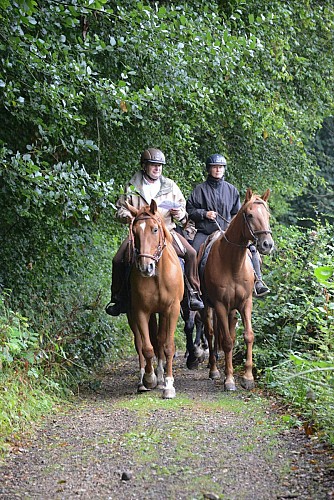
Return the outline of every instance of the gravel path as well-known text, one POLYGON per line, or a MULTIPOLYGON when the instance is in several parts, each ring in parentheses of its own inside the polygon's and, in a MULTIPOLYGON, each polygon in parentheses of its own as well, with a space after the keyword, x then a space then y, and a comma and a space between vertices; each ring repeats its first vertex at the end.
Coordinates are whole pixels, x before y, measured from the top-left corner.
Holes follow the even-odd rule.
POLYGON ((83 390, 71 408, 48 419, 32 441, 11 455, 6 465, 0 469, 0 499, 111 499, 170 500, 225 499, 232 500, 311 499, 334 499, 334 452, 323 447, 317 439, 307 437, 302 429, 289 429, 282 426, 282 418, 275 401, 261 397, 259 391, 247 392, 240 390, 235 393, 223 393, 221 383, 208 380, 208 369, 203 365, 196 371, 186 370, 184 357, 180 355, 175 359, 175 383, 177 395, 174 401, 161 400, 157 391, 136 395, 136 385, 138 377, 137 360, 133 359, 107 367, 99 375, 100 383, 97 390, 83 390))

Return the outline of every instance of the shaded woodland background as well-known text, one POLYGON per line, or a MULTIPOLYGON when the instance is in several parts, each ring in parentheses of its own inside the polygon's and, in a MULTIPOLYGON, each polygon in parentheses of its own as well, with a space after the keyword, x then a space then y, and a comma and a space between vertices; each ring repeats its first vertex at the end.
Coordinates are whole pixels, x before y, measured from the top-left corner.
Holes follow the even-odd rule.
POLYGON ((103 312, 108 299, 112 258, 127 229, 114 222, 114 204, 128 178, 138 169, 141 150, 156 146, 164 151, 168 161, 163 173, 177 181, 186 198, 196 183, 203 181, 205 157, 214 152, 222 152, 228 159, 227 180, 237 186, 242 196, 248 186, 260 193, 270 187, 276 254, 264 263, 265 280, 273 291, 269 299, 255 303, 254 322, 257 336, 255 358, 257 374, 266 376, 269 384, 312 415, 316 409, 325 423, 333 410, 333 300, 332 277, 333 255, 333 181, 334 11, 331 0, 308 2, 255 1, 222 1, 154 2, 91 0, 30 0, 18 1, 0 0, 0 156, 0 282, 1 290, 0 357, 3 377, 14 379, 17 371, 49 390, 78 381, 110 356, 125 355, 131 338, 124 318, 112 319, 103 312), (304 405, 310 389, 318 394, 318 399, 304 405))

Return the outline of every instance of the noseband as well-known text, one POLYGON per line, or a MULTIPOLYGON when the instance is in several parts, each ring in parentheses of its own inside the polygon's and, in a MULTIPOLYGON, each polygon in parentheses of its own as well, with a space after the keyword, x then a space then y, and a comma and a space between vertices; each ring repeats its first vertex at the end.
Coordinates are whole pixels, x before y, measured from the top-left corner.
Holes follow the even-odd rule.
POLYGON ((160 259, 162 255, 163 251, 166 246, 166 242, 164 234, 161 227, 161 219, 151 214, 143 213, 137 217, 131 222, 130 229, 130 234, 129 238, 132 246, 133 252, 136 261, 137 263, 140 257, 146 257, 151 259, 157 263, 160 259), (135 247, 133 231, 133 225, 139 221, 148 219, 153 219, 157 223, 159 231, 159 242, 154 254, 140 253, 136 247, 135 247))

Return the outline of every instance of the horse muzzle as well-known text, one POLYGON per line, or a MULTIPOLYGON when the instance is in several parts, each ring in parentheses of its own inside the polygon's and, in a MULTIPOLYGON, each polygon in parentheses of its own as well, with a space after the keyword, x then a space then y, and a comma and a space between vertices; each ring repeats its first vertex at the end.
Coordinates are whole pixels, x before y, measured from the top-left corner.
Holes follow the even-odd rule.
POLYGON ((257 238, 256 245, 256 247, 260 254, 265 255, 269 255, 273 252, 274 248, 274 242, 272 236, 268 233, 269 234, 264 234, 257 238))
POLYGON ((137 260, 136 265, 138 270, 144 278, 145 277, 151 277, 155 275, 156 267, 156 262, 152 260, 148 261, 147 258, 142 258, 137 260))

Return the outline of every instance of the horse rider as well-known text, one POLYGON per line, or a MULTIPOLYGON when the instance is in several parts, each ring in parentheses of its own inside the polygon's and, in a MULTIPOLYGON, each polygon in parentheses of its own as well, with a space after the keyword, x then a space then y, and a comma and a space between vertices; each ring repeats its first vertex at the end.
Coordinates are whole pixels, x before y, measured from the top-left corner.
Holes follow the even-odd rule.
MULTIPOLYGON (((138 209, 150 204, 152 199, 156 201, 159 211, 163 215, 166 226, 173 236, 173 246, 178 256, 184 258, 184 266, 185 282, 189 298, 189 305, 191 310, 199 310, 205 308, 201 298, 197 261, 197 256, 196 252, 184 237, 175 231, 176 222, 185 223, 188 217, 185 209, 186 201, 181 191, 174 181, 162 175, 162 169, 166 162, 164 152, 154 148, 150 148, 143 151, 141 155, 141 170, 134 175, 126 186, 125 192, 116 203, 117 210, 116 217, 120 222, 128 224, 134 219, 126 206, 126 202, 138 209)), ((113 259, 112 268, 111 300, 106 307, 106 312, 114 317, 127 311, 127 281, 125 277, 129 268, 128 253, 129 237, 121 245, 113 259)))
MULTIPOLYGON (((236 187, 224 180, 224 175, 227 163, 225 157, 220 154, 213 154, 207 158, 206 163, 207 179, 202 183, 196 186, 187 201, 186 208, 189 218, 194 221, 195 225, 197 231, 193 242, 193 246, 197 252, 208 236, 218 230, 225 231, 233 217, 237 214, 241 206, 239 193, 236 187)), ((252 243, 249 248, 255 276, 255 280, 254 293, 256 297, 262 297, 268 294, 270 291, 263 281, 260 266, 260 258, 255 246, 252 243)))

